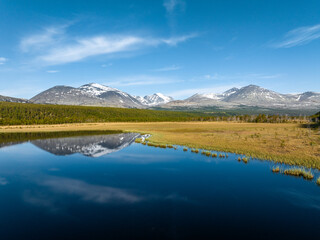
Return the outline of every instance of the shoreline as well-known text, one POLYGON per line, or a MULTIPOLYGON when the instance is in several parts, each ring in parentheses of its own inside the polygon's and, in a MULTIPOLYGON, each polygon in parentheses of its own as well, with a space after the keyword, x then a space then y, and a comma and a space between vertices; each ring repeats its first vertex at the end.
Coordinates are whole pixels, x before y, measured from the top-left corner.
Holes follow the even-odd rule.
POLYGON ((301 124, 289 123, 247 123, 225 122, 140 122, 136 123, 130 122, 114 122, 110 123, 89 123, 67 124, 45 125, 29 125, 7 126, 0 126, 0 133, 23 133, 77 131, 92 131, 117 130, 125 132, 137 132, 143 134, 151 134, 150 142, 161 144, 170 144, 209 150, 229 152, 243 155, 264 160, 269 160, 278 163, 301 166, 309 168, 320 169, 320 137, 317 131, 301 127, 301 124))

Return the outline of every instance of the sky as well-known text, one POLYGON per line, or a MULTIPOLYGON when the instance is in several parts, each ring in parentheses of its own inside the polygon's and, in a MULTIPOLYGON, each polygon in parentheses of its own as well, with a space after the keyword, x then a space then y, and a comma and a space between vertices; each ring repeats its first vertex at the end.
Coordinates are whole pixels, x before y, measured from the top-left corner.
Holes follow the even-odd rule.
POLYGON ((64 85, 76 87, 89 83, 98 83, 117 88, 133 95, 146 95, 160 92, 178 99, 184 99, 196 93, 220 93, 233 87, 241 87, 252 84, 283 93, 295 93, 309 91, 320 92, 320 0, 144 0, 27 0, 0 0, 0 95, 29 98, 55 85, 64 85))

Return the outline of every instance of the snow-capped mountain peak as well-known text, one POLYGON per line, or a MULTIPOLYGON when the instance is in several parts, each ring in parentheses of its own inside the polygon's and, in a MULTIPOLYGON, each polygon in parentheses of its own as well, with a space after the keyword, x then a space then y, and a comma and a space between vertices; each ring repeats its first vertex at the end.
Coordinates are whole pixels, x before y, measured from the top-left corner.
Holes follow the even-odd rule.
POLYGON ((106 92, 113 91, 117 92, 121 92, 121 91, 115 88, 113 88, 96 83, 89 83, 91 84, 86 84, 78 88, 81 90, 89 94, 96 96, 98 96, 106 92))
POLYGON ((150 106, 155 105, 163 104, 167 103, 174 100, 172 99, 174 98, 165 95, 161 93, 154 93, 156 94, 148 95, 143 97, 143 100, 141 100, 142 103, 150 106))

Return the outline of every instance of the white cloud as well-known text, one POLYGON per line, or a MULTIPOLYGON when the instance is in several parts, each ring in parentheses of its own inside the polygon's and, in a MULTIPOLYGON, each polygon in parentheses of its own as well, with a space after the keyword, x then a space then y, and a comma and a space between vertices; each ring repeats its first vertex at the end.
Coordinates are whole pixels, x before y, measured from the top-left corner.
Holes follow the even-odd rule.
POLYGON ((47 73, 57 73, 61 71, 58 70, 48 70, 47 73))
POLYGON ((103 68, 110 67, 114 64, 110 63, 107 63, 109 64, 102 64, 101 67, 103 68))
POLYGON ((319 39, 320 37, 320 24, 312 26, 307 26, 294 29, 285 34, 285 35, 282 41, 278 43, 272 45, 272 47, 277 48, 289 48, 293 47, 307 44, 314 40, 319 39))
MULTIPOLYGON (((166 44, 171 46, 175 46, 179 43, 184 42, 192 38, 197 37, 197 34, 188 34, 190 35, 186 35, 177 37, 174 37, 165 39, 161 39, 160 42, 162 42, 166 44)), ((159 40, 158 43, 159 45, 159 40)))
POLYGON ((43 61, 50 65, 60 64, 80 61, 88 57, 105 54, 108 54, 133 50, 136 47, 144 41, 141 38, 132 36, 108 37, 102 36, 98 36, 78 40, 73 44, 62 46, 57 47, 52 49, 47 53, 39 57, 39 60, 43 61))
POLYGON ((157 69, 155 69, 152 71, 160 72, 173 71, 180 70, 182 67, 174 65, 170 66, 157 69))
POLYGON ((207 74, 202 76, 195 79, 193 80, 198 81, 203 79, 206 80, 247 80, 270 79, 274 79, 279 78, 283 76, 283 74, 266 74, 256 73, 240 74, 222 75, 215 73, 213 74, 207 74))
POLYGON ((180 90, 169 93, 168 95, 173 97, 176 98, 185 97, 189 97, 197 93, 221 93, 234 87, 241 87, 237 85, 232 84, 234 85, 229 84, 231 85, 213 86, 211 86, 203 88, 193 88, 180 90))
POLYGON ((3 57, 0 57, 0 65, 5 64, 3 63, 7 62, 8 59, 3 57))
POLYGON ((184 10, 185 6, 185 2, 182 0, 164 0, 163 6, 164 6, 168 14, 170 14, 174 13, 175 10, 179 9, 184 10))
POLYGON ((84 60, 84 59, 95 56, 104 55, 114 56, 114 54, 119 53, 137 51, 143 48, 152 47, 156 47, 161 45, 174 46, 197 36, 196 34, 192 34, 165 38, 154 37, 122 34, 123 35, 107 34, 94 36, 80 37, 69 36, 66 31, 67 27, 63 26, 64 27, 56 27, 46 28, 43 32, 23 38, 20 43, 20 47, 23 53, 27 53, 37 57, 33 60, 39 65, 54 65, 70 63, 84 60))
POLYGON ((20 43, 20 49, 24 52, 28 52, 33 50, 37 50, 56 44, 63 39, 63 35, 67 26, 58 26, 54 27, 50 27, 46 28, 40 33, 39 33, 23 38, 20 43))

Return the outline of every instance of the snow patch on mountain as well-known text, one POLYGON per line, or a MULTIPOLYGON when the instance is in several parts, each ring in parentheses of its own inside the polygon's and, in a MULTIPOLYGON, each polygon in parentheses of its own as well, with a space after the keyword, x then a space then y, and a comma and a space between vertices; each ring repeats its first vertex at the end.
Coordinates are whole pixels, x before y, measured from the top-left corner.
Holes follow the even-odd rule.
POLYGON ((156 94, 149 95, 143 96, 145 97, 137 96, 135 97, 137 100, 141 102, 141 104, 149 106, 154 106, 162 104, 165 104, 171 101, 173 101, 173 98, 169 96, 167 96, 161 93, 154 93, 156 94))

